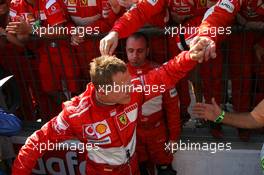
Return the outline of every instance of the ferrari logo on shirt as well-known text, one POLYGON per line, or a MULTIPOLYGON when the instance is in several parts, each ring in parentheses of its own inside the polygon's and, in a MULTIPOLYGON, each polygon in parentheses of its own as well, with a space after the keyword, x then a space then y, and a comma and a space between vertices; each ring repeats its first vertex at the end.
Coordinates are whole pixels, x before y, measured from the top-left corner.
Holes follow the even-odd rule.
POLYGON ((206 1, 208 0, 200 0, 200 5, 203 7, 207 6, 206 5, 206 1))
POLYGON ((123 114, 119 117, 119 121, 124 125, 127 125, 128 121, 126 116, 127 115, 123 114))
POLYGON ((83 6, 88 6, 88 0, 80 0, 80 6, 85 7, 83 6))
POLYGON ((68 0, 68 4, 71 5, 76 5, 76 0, 68 0))
POLYGON ((28 15, 27 13, 26 21, 29 22, 33 22, 35 19, 34 15, 29 13, 28 15))
POLYGON ((131 123, 128 118, 126 114, 127 113, 124 113, 122 114, 116 118, 119 129, 122 130, 124 129, 131 123))

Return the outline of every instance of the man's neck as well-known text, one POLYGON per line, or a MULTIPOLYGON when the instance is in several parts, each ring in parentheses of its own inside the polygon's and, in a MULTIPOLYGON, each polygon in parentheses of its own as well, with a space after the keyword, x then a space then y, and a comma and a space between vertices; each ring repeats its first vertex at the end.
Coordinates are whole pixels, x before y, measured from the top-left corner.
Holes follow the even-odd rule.
POLYGON ((111 105, 115 105, 116 103, 105 102, 98 94, 99 93, 95 92, 95 96, 96 102, 99 106, 111 105))

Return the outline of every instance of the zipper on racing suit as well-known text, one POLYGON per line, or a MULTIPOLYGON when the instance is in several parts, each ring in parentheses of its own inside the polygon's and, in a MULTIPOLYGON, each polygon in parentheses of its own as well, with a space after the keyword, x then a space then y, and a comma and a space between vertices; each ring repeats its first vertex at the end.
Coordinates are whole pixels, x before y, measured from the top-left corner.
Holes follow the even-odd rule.
POLYGON ((131 159, 130 151, 128 150, 126 150, 127 163, 129 168, 130 174, 130 175, 134 175, 132 173, 132 171, 130 163, 130 157, 131 159))

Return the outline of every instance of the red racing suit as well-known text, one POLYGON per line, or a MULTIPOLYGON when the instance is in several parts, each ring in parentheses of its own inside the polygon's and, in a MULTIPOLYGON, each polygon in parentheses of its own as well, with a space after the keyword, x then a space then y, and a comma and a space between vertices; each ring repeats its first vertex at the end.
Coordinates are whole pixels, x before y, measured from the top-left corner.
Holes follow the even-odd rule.
MULTIPOLYGON (((137 7, 132 9, 123 15, 115 24, 112 30, 118 32, 120 38, 126 37, 133 33, 133 32, 138 30, 143 24, 150 20, 160 13, 165 9, 169 8, 170 15, 176 23, 183 23, 187 20, 192 18, 196 16, 200 16, 204 14, 207 9, 215 3, 215 0, 210 1, 208 0, 201 1, 199 0, 173 0, 175 1, 159 0, 156 1, 152 0, 143 0, 137 4, 137 7)), ((181 81, 178 85, 177 89, 179 90, 180 97, 181 105, 182 105, 181 109, 183 113, 187 113, 187 107, 189 106, 190 102, 188 82, 187 79, 181 81)), ((169 45, 169 50, 170 54, 175 55, 179 54, 179 49, 175 48, 175 38, 170 37, 168 47, 169 45)), ((214 73, 216 74, 219 72, 221 73, 221 70, 214 73)))
MULTIPOLYGON (((78 91, 78 87, 77 83, 72 80, 77 77, 79 73, 75 62, 72 58, 72 54, 69 48, 69 44, 63 41, 54 43, 56 42, 43 41, 39 50, 40 62, 39 70, 41 79, 42 89, 47 92, 56 91, 62 90, 61 83, 61 79, 65 78, 67 80, 68 90, 72 92, 78 91)), ((44 0, 46 1, 37 1, 35 7, 34 7, 22 0, 12 0, 10 7, 10 16, 13 21, 17 21, 20 16, 27 21, 32 20, 39 20, 42 22, 41 26, 53 26, 61 24, 67 22, 67 18, 63 9, 63 5, 58 1, 44 0)))
MULTIPOLYGON (((216 50, 217 54, 217 58, 215 59, 211 59, 208 61, 200 65, 199 69, 200 75, 202 79, 202 89, 204 97, 206 102, 209 103, 211 102, 211 98, 214 97, 217 103, 220 104, 222 101, 222 93, 221 95, 222 89, 222 67, 223 55, 221 50, 220 45, 217 45, 217 49, 216 50)), ((190 32, 183 35, 184 36, 184 40, 181 39, 179 35, 177 36, 176 37, 176 43, 175 41, 173 45, 170 45, 173 46, 177 45, 176 48, 178 49, 174 49, 174 55, 181 52, 182 51, 186 49, 187 48, 183 48, 185 43, 188 48, 191 41, 196 35, 193 31, 193 33, 190 32)), ((185 28, 192 27, 197 27, 200 25, 203 16, 197 16, 187 20, 182 26, 187 27, 185 28)), ((173 49, 170 47, 170 49, 173 53, 173 49)))
MULTIPOLYGON (((139 162, 149 161, 156 165, 170 165, 173 159, 173 155, 165 151, 164 148, 165 143, 169 141, 177 141, 180 135, 181 128, 180 115, 178 94, 175 88, 171 89, 167 90, 162 94, 153 98, 146 100, 142 106, 142 114, 139 116, 137 130, 137 146, 136 151, 138 155, 139 162)), ((147 61, 141 66, 132 66, 129 62, 127 65, 129 73, 133 76, 140 76, 146 74, 157 66, 148 61, 147 61)))
MULTIPOLYGON (((112 10, 111 6, 107 0, 65 0, 64 3, 67 9, 68 14, 76 27, 81 27, 86 28, 85 35, 92 35, 90 34, 98 35, 109 31, 116 20, 117 16, 112 10)), ((85 78, 89 78, 89 65, 91 60, 96 57, 100 56, 99 47, 99 38, 86 38, 85 42, 76 47, 78 51, 78 57, 79 65, 81 65, 81 71, 84 77, 85 78)), ((81 29, 80 32, 84 32, 81 29)))
MULTIPOLYGON (((245 112, 250 110, 250 106, 251 96, 250 94, 252 82, 252 75, 255 70, 259 70, 256 74, 261 76, 261 72, 263 72, 263 61, 262 63, 262 67, 255 57, 253 48, 254 44, 259 43, 264 49, 264 41, 263 32, 259 34, 248 32, 246 34, 242 33, 236 33, 232 34, 229 38, 231 43, 229 48, 231 51, 229 57, 230 58, 229 63, 230 77, 232 81, 232 92, 233 106, 235 111, 241 112, 245 112), (258 65, 256 67, 252 65, 258 65)), ((262 26, 263 30, 264 22, 264 5, 262 0, 232 0, 234 1, 220 0, 214 7, 210 9, 210 12, 202 23, 200 27, 200 31, 199 35, 204 36, 210 37, 215 41, 219 40, 219 36, 214 37, 210 36, 208 29, 216 27, 226 27, 234 22, 236 17, 239 24, 249 28, 257 28, 262 26)), ((252 100, 257 102, 263 98, 263 96, 252 100)))
POLYGON ((139 29, 142 26, 153 17, 158 14, 162 12, 163 10, 168 8, 173 19, 174 18, 178 18, 173 20, 175 20, 181 23, 184 20, 190 17, 196 16, 199 15, 204 14, 204 13, 213 1, 183 0, 170 1, 166 0, 156 0, 158 1, 150 0, 143 0, 137 4, 137 6, 126 13, 117 21, 112 29, 114 31, 118 32, 119 36, 119 38, 123 38, 128 36, 139 29))
MULTIPOLYGON (((152 60, 157 63, 162 64, 168 60, 168 56, 166 52, 166 36, 162 35, 158 35, 152 34, 150 38, 149 44, 151 59, 152 60)), ((152 17, 147 21, 143 24, 145 24, 145 26, 150 26, 162 29, 164 28, 169 19, 169 13, 166 7, 162 11, 152 17)), ((127 9, 123 7, 122 8, 121 12, 119 12, 119 17, 123 15, 126 11, 130 11, 132 9, 137 7, 137 4, 141 2, 143 0, 138 0, 136 3, 134 0, 134 4, 128 9, 127 9)), ((131 35, 133 33, 132 31, 131 35)))
MULTIPOLYGON (((171 20, 174 24, 184 26, 185 28, 198 27, 201 22, 202 17, 208 8, 215 4, 215 0, 206 0, 202 1, 198 0, 176 0, 174 1, 170 1, 169 5, 170 11, 171 20)), ((210 101, 212 94, 213 96, 212 90, 218 93, 221 92, 221 81, 219 87, 219 79, 222 75, 222 71, 221 67, 214 67, 220 62, 222 62, 221 57, 218 57, 218 59, 208 61, 211 63, 205 63, 200 66, 204 67, 200 69, 200 71, 203 81, 204 86, 202 87, 206 101, 208 98, 210 101), (209 68, 213 64, 214 69, 209 68), (211 75, 215 75, 211 78, 210 77, 211 75)), ((191 101, 190 97, 189 90, 188 76, 183 79, 177 84, 177 90, 179 93, 179 97, 181 105, 181 114, 182 120, 188 120, 186 114, 188 114, 187 108, 189 107, 191 101)), ((182 36, 184 41, 181 41, 179 33, 175 36, 168 35, 168 48, 170 56, 179 54, 183 50, 188 50, 182 47, 181 42, 185 42, 188 48, 190 40, 195 36, 194 33, 186 32, 182 36)), ((220 98, 216 97, 218 103, 221 101, 221 95, 220 98)), ((177 27, 180 29, 180 26, 177 27)))
MULTIPOLYGON (((56 101, 48 99, 46 92, 47 93, 54 92, 63 90, 62 83, 61 81, 64 80, 68 91, 76 93, 79 91, 79 86, 75 80, 79 76, 80 72, 75 59, 74 58, 74 52, 70 47, 69 42, 61 40, 57 41, 51 40, 39 40, 40 44, 38 49, 38 53, 40 61, 39 66, 39 72, 41 83, 41 89, 43 90, 38 91, 40 99, 39 100, 41 108, 43 112, 48 115, 53 115, 53 113, 61 110, 59 106, 54 102, 56 101)), ((63 5, 60 1, 52 0, 37 1, 34 7, 30 5, 30 4, 23 0, 12 0, 10 7, 10 14, 11 20, 16 21, 22 17, 26 22, 39 20, 41 22, 41 26, 47 27, 48 26, 54 26, 67 23, 67 18, 66 14, 63 10, 63 5)))
POLYGON ((136 87, 136 91, 131 92, 131 100, 129 104, 123 105, 118 104, 114 105, 98 106, 95 100, 95 89, 92 84, 88 84, 86 91, 80 95, 65 103, 64 103, 62 112, 56 117, 47 123, 39 130, 35 132, 27 139, 26 143, 21 149, 14 163, 12 174, 19 175, 30 174, 38 158, 42 156, 44 152, 38 149, 40 143, 48 144, 48 142, 59 142, 73 137, 78 139, 82 142, 94 145, 93 149, 88 149, 86 168, 86 174, 93 175, 116 175, 137 174, 137 162, 134 156, 136 139, 136 123, 139 110, 144 101, 160 94, 160 91, 156 92, 152 91, 148 94, 144 91, 142 87, 148 85, 148 87, 163 85, 167 89, 172 88, 175 84, 180 79, 198 63, 190 58, 189 52, 184 52, 179 55, 158 69, 152 70, 147 74, 137 78, 132 81, 136 87))

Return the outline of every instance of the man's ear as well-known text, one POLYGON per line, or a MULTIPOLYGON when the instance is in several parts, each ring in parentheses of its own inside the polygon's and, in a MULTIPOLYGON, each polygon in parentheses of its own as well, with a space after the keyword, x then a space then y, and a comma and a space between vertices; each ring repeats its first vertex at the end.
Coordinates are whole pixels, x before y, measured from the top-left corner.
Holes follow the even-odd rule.
POLYGON ((150 52, 150 48, 148 46, 146 53, 148 54, 146 56, 148 57, 150 52))

